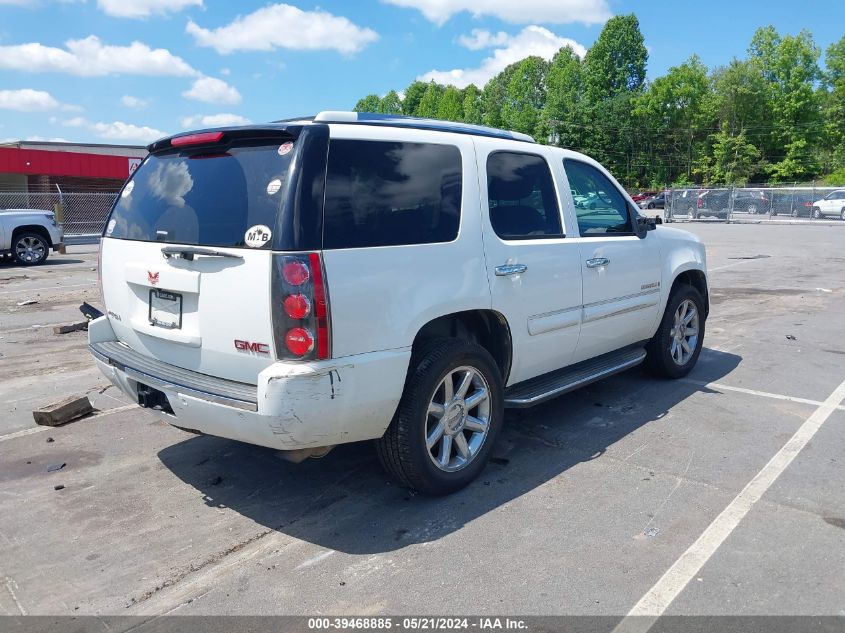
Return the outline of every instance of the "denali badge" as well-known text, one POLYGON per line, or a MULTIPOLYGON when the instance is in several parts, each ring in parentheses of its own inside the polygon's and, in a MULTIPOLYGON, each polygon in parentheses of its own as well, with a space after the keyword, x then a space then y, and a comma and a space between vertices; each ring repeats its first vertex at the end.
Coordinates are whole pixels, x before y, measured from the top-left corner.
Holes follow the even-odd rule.
POLYGON ((261 354, 270 354, 269 345, 262 343, 258 343, 241 340, 234 340, 234 344, 237 350, 261 354))
POLYGON ((160 273, 158 272, 153 273, 152 271, 148 271, 148 280, 151 285, 155 285, 158 284, 159 280, 160 273))

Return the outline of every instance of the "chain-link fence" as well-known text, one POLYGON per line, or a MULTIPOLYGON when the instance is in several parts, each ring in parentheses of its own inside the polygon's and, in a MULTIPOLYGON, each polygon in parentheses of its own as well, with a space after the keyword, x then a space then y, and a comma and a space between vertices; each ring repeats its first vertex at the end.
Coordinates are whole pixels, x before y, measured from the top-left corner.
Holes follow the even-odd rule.
POLYGON ((40 209, 53 212, 59 206, 57 215, 67 236, 99 236, 102 232, 109 212, 118 194, 114 192, 102 193, 57 193, 4 192, 0 191, 0 211, 8 209, 40 209))
POLYGON ((845 220, 845 188, 806 186, 757 186, 753 187, 692 188, 669 189, 656 196, 639 202, 642 208, 649 210, 663 208, 665 221, 716 221, 741 222, 782 221, 845 220))

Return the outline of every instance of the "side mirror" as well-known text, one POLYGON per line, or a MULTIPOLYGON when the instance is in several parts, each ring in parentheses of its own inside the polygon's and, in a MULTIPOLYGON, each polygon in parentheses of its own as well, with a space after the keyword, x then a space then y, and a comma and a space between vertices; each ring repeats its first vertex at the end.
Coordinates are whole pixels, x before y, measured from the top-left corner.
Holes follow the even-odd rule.
POLYGON ((648 232, 656 228, 657 220, 656 218, 651 218, 643 216, 637 216, 636 221, 636 235, 641 239, 645 238, 648 232))

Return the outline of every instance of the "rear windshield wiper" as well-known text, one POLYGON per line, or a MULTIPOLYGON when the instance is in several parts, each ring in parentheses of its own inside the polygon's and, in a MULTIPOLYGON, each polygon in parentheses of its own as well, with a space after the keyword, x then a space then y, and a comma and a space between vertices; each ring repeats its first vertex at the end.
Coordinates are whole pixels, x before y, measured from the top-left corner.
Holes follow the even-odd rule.
POLYGON ((212 249, 192 247, 167 247, 160 249, 165 259, 175 258, 173 259, 183 259, 192 261, 196 255, 242 259, 242 256, 212 249))

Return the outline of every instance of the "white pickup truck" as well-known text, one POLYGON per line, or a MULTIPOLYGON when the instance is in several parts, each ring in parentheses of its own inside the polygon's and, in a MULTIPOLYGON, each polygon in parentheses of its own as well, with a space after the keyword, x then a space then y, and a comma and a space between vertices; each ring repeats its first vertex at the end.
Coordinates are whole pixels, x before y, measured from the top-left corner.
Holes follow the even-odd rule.
POLYGON ((430 493, 447 493, 467 484, 482 470, 501 426, 504 407, 528 407, 644 362, 659 376, 678 378, 692 370, 700 353, 709 306, 704 245, 693 235, 641 216, 628 194, 600 164, 581 153, 538 144, 523 134, 455 123, 347 112, 325 112, 311 119, 183 134, 152 143, 148 156, 124 187, 108 221, 101 244, 102 291, 107 314, 89 324, 90 350, 105 375, 137 402, 177 427, 284 450, 290 457, 321 456, 336 444, 375 439, 383 466, 402 483, 430 493))
POLYGON ((61 246, 64 238, 62 229, 58 224, 52 211, 32 209, 6 209, 0 211, 0 254, 5 258, 12 258, 20 265, 29 266, 41 264, 46 260, 51 249, 58 250, 61 246))

